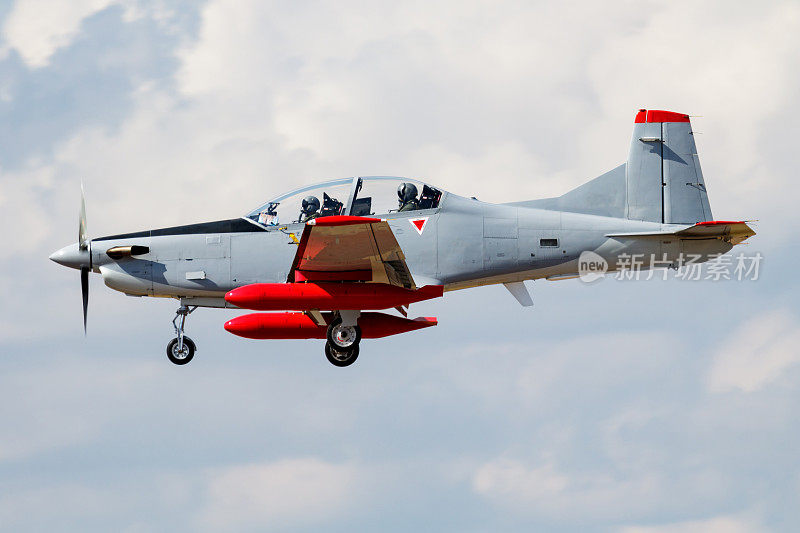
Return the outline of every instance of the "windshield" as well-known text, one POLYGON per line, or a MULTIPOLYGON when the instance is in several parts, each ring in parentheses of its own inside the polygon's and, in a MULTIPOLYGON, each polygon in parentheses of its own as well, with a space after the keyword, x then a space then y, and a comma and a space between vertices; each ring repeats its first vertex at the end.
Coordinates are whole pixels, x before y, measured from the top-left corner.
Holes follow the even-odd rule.
POLYGON ((407 178, 371 176, 373 177, 344 178, 304 187, 284 194, 269 201, 247 215, 252 220, 266 226, 275 226, 307 222, 311 219, 335 215, 372 216, 403 212, 437 209, 443 196, 442 191, 417 180, 407 178))
POLYGON ((326 216, 343 214, 344 207, 349 198, 353 178, 346 178, 308 186, 286 193, 273 199, 247 215, 248 218, 267 226, 275 226, 296 223, 303 223, 315 218, 326 216))

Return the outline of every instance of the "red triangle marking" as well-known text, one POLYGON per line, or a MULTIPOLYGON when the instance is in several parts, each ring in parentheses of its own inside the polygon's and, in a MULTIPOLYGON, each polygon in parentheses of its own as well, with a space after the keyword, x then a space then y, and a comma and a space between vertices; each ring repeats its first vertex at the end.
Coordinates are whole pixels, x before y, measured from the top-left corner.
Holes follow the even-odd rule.
POLYGON ((426 220, 424 219, 421 219, 417 220, 411 220, 412 224, 416 227, 419 232, 421 232, 426 220))

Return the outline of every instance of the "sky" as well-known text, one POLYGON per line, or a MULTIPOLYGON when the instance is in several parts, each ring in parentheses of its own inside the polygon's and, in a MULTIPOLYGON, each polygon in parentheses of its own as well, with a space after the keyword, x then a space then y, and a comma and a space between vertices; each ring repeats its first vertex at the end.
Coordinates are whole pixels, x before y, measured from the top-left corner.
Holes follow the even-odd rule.
POLYGON ((106 0, 0 0, 0 217, 7 234, 0 264, 0 531, 590 531, 631 533, 796 531, 800 526, 800 315, 795 212, 798 199, 795 138, 800 117, 800 5, 796 2, 318 2, 106 0), (187 320, 187 332, 199 345, 193 363, 179 368, 165 358, 176 302, 125 297, 92 276, 88 336, 82 334, 79 274, 48 261, 49 253, 76 241, 81 179, 85 186, 90 237, 238 216, 288 189, 332 177, 390 175, 418 177, 463 196, 506 202, 558 195, 626 161, 634 115, 640 107, 690 113, 715 219, 756 220, 757 236, 733 251, 764 255, 758 280, 538 281, 530 284, 535 306, 523 309, 500 285, 450 293, 440 300, 412 305, 413 315, 440 317, 436 328, 362 344, 359 362, 342 370, 326 362, 320 341, 251 341, 232 336, 221 327, 236 312, 200 309, 187 320))

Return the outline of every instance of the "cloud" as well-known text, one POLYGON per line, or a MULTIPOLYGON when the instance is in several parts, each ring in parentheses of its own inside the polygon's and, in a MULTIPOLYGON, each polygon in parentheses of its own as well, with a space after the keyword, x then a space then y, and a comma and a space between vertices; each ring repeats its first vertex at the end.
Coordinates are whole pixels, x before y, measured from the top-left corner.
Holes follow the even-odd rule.
POLYGON ((112 5, 113 0, 71 0, 67 2, 54 2, 47 0, 16 0, 13 8, 3 24, 2 31, 8 48, 15 49, 30 68, 38 68, 47 66, 52 55, 60 48, 68 46, 78 34, 82 20, 112 5))
POLYGON ((122 497, 109 491, 76 483, 55 484, 42 488, 27 489, 22 487, 7 491, 0 498, 0 523, 9 530, 46 530, 55 525, 51 519, 56 514, 61 516, 59 528, 64 528, 66 524, 86 523, 87 518, 121 510, 122 497), (42 501, 48 502, 47 512, 42 513, 42 501))
POLYGON ((751 212, 769 202, 773 214, 776 203, 786 206, 782 198, 758 194, 768 182, 773 190, 791 186, 794 174, 775 170, 774 163, 758 148, 774 142, 772 134, 783 127, 782 121, 800 82, 796 67, 796 51, 800 45, 800 6, 795 2, 777 2, 764 9, 764 4, 741 2, 734 7, 726 2, 659 4, 651 15, 630 31, 610 32, 590 59, 587 80, 593 87, 602 109, 619 109, 627 103, 638 102, 643 107, 669 109, 701 116, 692 119, 700 156, 716 215, 751 212))
MULTIPOLYGON (((457 22, 449 6, 421 2, 376 4, 355 13, 323 6, 301 14, 280 4, 210 2, 204 9, 199 39, 180 52, 182 65, 175 77, 184 97, 209 99, 233 109, 249 101, 249 114, 269 122, 285 148, 303 150, 327 162, 328 172, 413 174, 425 176, 465 194, 505 198, 492 183, 522 184, 522 194, 551 194, 582 182, 588 176, 580 171, 561 174, 565 159, 573 163, 579 147, 574 135, 588 119, 582 113, 589 104, 577 89, 585 77, 585 61, 592 48, 591 37, 600 38, 605 29, 591 23, 599 15, 626 25, 643 16, 589 5, 579 10, 550 9, 513 1, 505 6, 515 14, 511 18, 482 3, 460 5, 457 22), (566 23, 583 26, 584 40, 574 40, 556 28, 566 23), (535 190, 538 180, 567 182, 535 190)), ((620 163, 615 156, 607 154, 588 170, 596 175, 620 163)), ((627 152, 629 126, 615 145, 621 157, 627 152)), ((624 109, 631 122, 635 108, 630 104, 624 109)))
POLYGON ((652 526, 627 526, 620 529, 620 533, 758 533, 768 531, 765 527, 750 518, 737 515, 726 515, 705 519, 681 522, 652 526))
POLYGON ((760 316, 752 317, 741 323, 734 329, 730 339, 725 342, 716 352, 708 378, 708 389, 714 392, 723 392, 737 389, 746 392, 756 392, 780 379, 787 370, 800 361, 800 352, 797 348, 800 344, 800 322, 795 314, 785 309, 779 309, 760 316))
MULTIPOLYGON (((33 369, 24 367, 8 368, 0 378, 0 385, 7 395, 15 399, 13 408, 4 413, 0 434, 0 464, 8 464, 15 461, 90 443, 129 408, 130 402, 142 390, 130 387, 130 383, 149 384, 158 366, 153 363, 139 363, 129 364, 111 361, 98 365, 85 358, 71 358, 62 355, 49 359, 47 367, 33 369), (60 398, 57 403, 51 403, 52 394, 60 398), (126 370, 120 373, 121 364, 126 370)), ((2 355, 20 356, 19 350, 2 355)), ((66 342, 60 353, 66 350, 66 342)))
POLYGON ((291 525, 323 523, 346 512, 351 504, 359 502, 354 491, 357 472, 355 468, 348 465, 331 463, 313 457, 286 459, 270 463, 250 464, 224 468, 212 474, 207 489, 207 500, 199 520, 200 528, 211 530, 258 530, 275 529, 291 525))
POLYGON ((761 446, 744 437, 755 429, 768 443, 786 433, 786 420, 779 415, 791 404, 791 400, 755 405, 734 405, 706 392, 702 372, 709 358, 687 349, 688 336, 666 331, 662 333, 592 335, 549 344, 533 342, 512 347, 496 346, 482 350, 465 349, 462 356, 450 355, 447 392, 471 399, 477 410, 487 410, 486 417, 503 416, 514 430, 512 440, 484 438, 505 450, 475 463, 469 481, 472 491, 505 515, 532 523, 570 524, 591 529, 599 524, 642 523, 659 520, 664 516, 686 519, 725 511, 732 501, 746 507, 760 500, 753 487, 732 493, 727 489, 734 480, 749 479, 745 461, 761 446), (477 358, 477 353, 492 353, 485 366, 468 360, 477 358))
POLYGON ((529 468, 517 461, 507 460, 499 460, 482 465, 476 473, 473 480, 473 487, 479 494, 490 495, 500 498, 508 498, 522 502, 533 501, 563 493, 570 483, 569 478, 556 470, 552 464, 546 463, 540 466, 529 468))
POLYGON ((706 467, 698 468, 691 472, 683 472, 678 476, 664 468, 639 468, 622 463, 616 468, 599 468, 596 462, 593 467, 561 469, 554 460, 525 461, 503 457, 486 462, 476 469, 472 478, 472 487, 476 494, 486 499, 497 508, 531 520, 584 526, 644 520, 668 511, 675 516, 718 508, 721 498, 720 493, 726 485, 725 476, 706 467))
POLYGON ((598 472, 584 472, 571 474, 561 471, 549 460, 531 465, 518 460, 496 459, 482 465, 476 470, 472 480, 472 488, 479 495, 486 498, 498 507, 519 514, 526 515, 547 521, 557 521, 570 520, 573 524, 612 521, 622 519, 627 516, 640 516, 644 513, 655 508, 659 499, 667 494, 657 472, 639 476, 619 476, 598 472))
MULTIPOLYGON (((50 210, 46 200, 47 194, 55 188, 57 183, 57 168, 52 165, 42 165, 40 161, 33 161, 26 169, 16 172, 5 172, 0 190, 0 209, 8 216, 8 220, 13 220, 18 229, 24 228, 24 238, 14 238, 0 254, 0 259, 33 253, 38 251, 52 229, 54 221, 46 215, 50 210)), ((77 206, 78 191, 76 187, 75 206, 77 206)))
POLYGON ((610 407, 607 400, 617 396, 616 389, 621 388, 631 393, 638 392, 644 381, 654 374, 669 372, 677 363, 671 351, 680 348, 685 341, 664 331, 622 331, 614 333, 575 335, 571 338, 557 341, 546 338, 524 341, 501 343, 478 343, 464 345, 446 358, 438 358, 426 364, 430 372, 449 383, 448 390, 455 390, 480 400, 482 406, 502 409, 509 403, 523 407, 527 416, 539 415, 546 416, 551 410, 573 405, 589 411, 595 408, 610 407), (581 395, 575 395, 573 390, 581 390, 581 395), (574 368, 581 368, 581 372, 575 372, 574 368))

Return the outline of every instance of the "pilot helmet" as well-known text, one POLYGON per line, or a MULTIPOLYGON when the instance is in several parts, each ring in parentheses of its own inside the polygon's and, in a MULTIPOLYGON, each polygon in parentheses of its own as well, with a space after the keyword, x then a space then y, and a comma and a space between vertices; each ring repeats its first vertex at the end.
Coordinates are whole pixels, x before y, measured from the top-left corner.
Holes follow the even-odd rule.
POLYGON ((397 192, 400 202, 405 203, 409 202, 416 199, 418 191, 415 185, 411 183, 402 183, 398 188, 397 192))
POLYGON ((302 209, 305 214, 309 215, 317 212, 320 206, 320 203, 317 197, 313 196, 309 196, 304 198, 302 202, 302 209))

